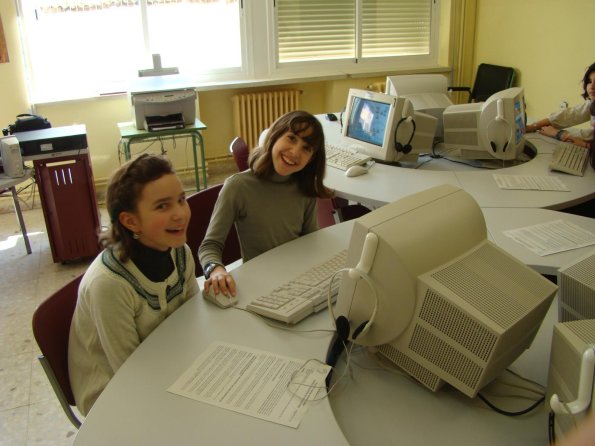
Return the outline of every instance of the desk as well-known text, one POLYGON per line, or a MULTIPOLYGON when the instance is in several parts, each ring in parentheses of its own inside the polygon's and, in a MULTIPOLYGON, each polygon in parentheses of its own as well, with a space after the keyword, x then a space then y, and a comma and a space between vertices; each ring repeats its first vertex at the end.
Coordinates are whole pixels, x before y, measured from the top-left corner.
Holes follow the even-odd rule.
POLYGON ((25 168, 25 173, 23 177, 13 178, 8 177, 3 174, 0 174, 0 190, 9 189, 11 192, 16 215, 22 232, 27 254, 31 254, 32 252, 24 220, 20 206, 15 186, 29 179, 33 176, 33 168, 25 168))
POLYGON ((207 182, 206 167, 204 149, 204 144, 201 131, 208 127, 196 118, 194 125, 188 125, 180 129, 172 129, 156 131, 147 131, 143 129, 138 130, 133 122, 118 123, 118 126, 124 150, 125 159, 129 160, 131 156, 130 147, 132 143, 163 137, 187 136, 192 138, 194 167, 195 181, 197 191, 200 190, 200 186, 198 173, 197 142, 200 148, 201 165, 203 180, 203 186, 207 189, 207 182))
MULTIPOLYGON (((304 445, 438 444, 475 445, 479 444, 541 446, 547 444, 547 425, 544 410, 516 419, 496 414, 475 399, 471 400, 457 392, 444 390, 434 394, 418 384, 389 375, 377 379, 372 372, 356 366, 354 378, 345 387, 339 386, 329 398, 313 403, 297 430, 232 412, 168 393, 167 389, 212 341, 222 341, 243 345, 297 358, 325 358, 332 334, 324 332, 302 333, 278 330, 268 326, 254 315, 235 309, 222 310, 197 297, 190 300, 158 327, 137 349, 118 371, 93 407, 74 440, 76 445, 133 444, 159 445, 166 444, 195 444, 199 442, 221 445, 269 444, 304 445)), ((294 277, 348 245, 353 225, 351 221, 328 227, 280 246, 239 266, 231 272, 238 284, 239 307, 244 308, 251 299, 294 277)), ((549 339, 556 313, 554 303, 531 349, 513 364, 517 371, 542 381, 549 362, 549 339)), ((297 330, 333 329, 327 310, 309 317, 296 326, 297 330)), ((558 268, 566 259, 556 253, 547 259, 547 266, 538 255, 528 259, 540 268, 558 268)), ((538 218, 546 220, 557 216, 557 212, 545 210, 538 218)))
MULTIPOLYGON (((528 140, 537 149, 537 155, 531 160, 520 165, 496 170, 462 168, 458 170, 452 170, 453 164, 443 160, 433 160, 417 169, 406 168, 376 163, 366 174, 358 177, 347 178, 341 170, 328 166, 326 170, 325 185, 335 190, 338 196, 362 203, 372 208, 376 208, 410 194, 439 184, 448 183, 459 187, 471 194, 481 207, 528 208, 545 208, 558 210, 586 202, 595 198, 595 170, 588 165, 584 177, 580 177, 552 171, 548 168, 554 146, 544 138, 530 136, 528 140), (509 175, 556 176, 571 190, 568 192, 521 190, 504 190, 499 188, 493 177, 494 173, 509 175), (436 170, 436 163, 442 167, 446 165, 449 170, 436 170)), ((340 131, 340 124, 324 119, 324 115, 317 116, 323 127, 326 141, 331 144, 340 145, 344 144, 340 131)))

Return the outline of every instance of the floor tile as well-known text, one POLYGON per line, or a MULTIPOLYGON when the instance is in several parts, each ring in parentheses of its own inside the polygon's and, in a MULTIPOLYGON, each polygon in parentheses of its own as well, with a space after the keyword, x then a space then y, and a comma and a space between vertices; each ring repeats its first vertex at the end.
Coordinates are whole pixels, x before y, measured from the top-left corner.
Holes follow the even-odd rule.
POLYGON ((4 410, 0 410, 0 446, 25 446, 27 441, 27 435, 28 415, 29 407, 25 405, 14 409, 4 410))
POLYGON ((0 393, 2 397, 0 400, 0 411, 11 409, 15 409, 29 404, 31 369, 31 353, 26 353, 17 355, 0 357, 0 393))

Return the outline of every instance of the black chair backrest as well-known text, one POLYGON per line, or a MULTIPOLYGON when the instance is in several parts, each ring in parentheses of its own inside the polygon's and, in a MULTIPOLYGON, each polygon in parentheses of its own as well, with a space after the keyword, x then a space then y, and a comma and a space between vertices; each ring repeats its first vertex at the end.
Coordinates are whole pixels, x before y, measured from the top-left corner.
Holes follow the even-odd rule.
MULTIPOLYGON (((188 228, 187 239, 187 243, 191 250, 195 261, 195 271, 197 277, 204 274, 202 267, 198 260, 198 249, 206 233, 217 198, 223 185, 219 184, 200 191, 187 197, 187 201, 190 207, 192 213, 188 228)), ((223 263, 227 265, 241 258, 241 252, 239 240, 235 226, 232 226, 228 235, 223 252, 223 263)))
POLYGON ((505 90, 512 87, 515 76, 514 68, 483 63, 478 66, 478 68, 474 84, 470 99, 476 102, 481 102, 485 101, 493 94, 499 91, 505 90))
POLYGON ((69 404, 74 407, 75 402, 70 383, 68 368, 68 345, 71 322, 76 305, 79 285, 82 278, 81 274, 41 303, 33 314, 32 325, 34 336, 42 353, 46 357, 63 392, 69 404))

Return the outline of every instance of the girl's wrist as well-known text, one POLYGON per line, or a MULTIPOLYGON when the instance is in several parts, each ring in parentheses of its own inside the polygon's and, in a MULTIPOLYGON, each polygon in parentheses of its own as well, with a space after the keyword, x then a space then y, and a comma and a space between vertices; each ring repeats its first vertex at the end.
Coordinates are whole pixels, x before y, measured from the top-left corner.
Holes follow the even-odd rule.
POLYGON ((556 139, 560 141, 566 141, 569 139, 568 134, 569 133, 564 130, 559 130, 556 135, 556 139))

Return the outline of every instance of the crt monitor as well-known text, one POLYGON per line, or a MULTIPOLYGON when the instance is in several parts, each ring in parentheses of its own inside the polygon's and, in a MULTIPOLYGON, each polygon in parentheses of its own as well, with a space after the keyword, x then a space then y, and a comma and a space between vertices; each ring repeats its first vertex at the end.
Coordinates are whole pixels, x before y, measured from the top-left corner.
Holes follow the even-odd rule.
POLYGON ((350 89, 342 124, 343 143, 349 147, 366 154, 379 161, 398 161, 407 156, 431 151, 436 122, 435 118, 420 113, 416 113, 408 100, 390 95, 366 90, 350 89))
POLYGON ((338 319, 341 315, 349 321, 349 339, 358 344, 377 347, 380 353, 428 388, 436 391, 446 382, 471 398, 496 377, 530 345, 554 297, 557 287, 548 280, 487 240, 486 225, 480 208, 468 193, 452 185, 442 185, 411 195, 382 207, 355 220, 346 262, 350 272, 343 277, 333 314, 338 319))
POLYGON ((525 122, 525 111, 524 92, 523 88, 515 87, 498 92, 489 97, 486 102, 453 105, 446 108, 443 114, 444 144, 447 149, 459 149, 462 158, 514 160, 522 153, 524 146, 525 122))
POLYGON ((447 78, 440 74, 414 74, 410 75, 403 75, 387 76, 386 81, 386 93, 395 96, 405 98, 410 100, 415 110, 433 116, 437 118, 437 125, 435 137, 438 141, 443 139, 443 133, 442 116, 445 109, 453 104, 448 93, 447 78))
POLYGON ((593 412, 595 364, 595 319, 585 319, 556 323, 553 329, 546 396, 546 402, 553 415, 553 423, 550 419, 556 440, 560 440, 584 418, 593 412))
POLYGON ((557 275, 557 282, 560 288, 558 301, 559 319, 562 322, 586 319, 595 319, 595 249, 587 254, 560 268, 557 275))

